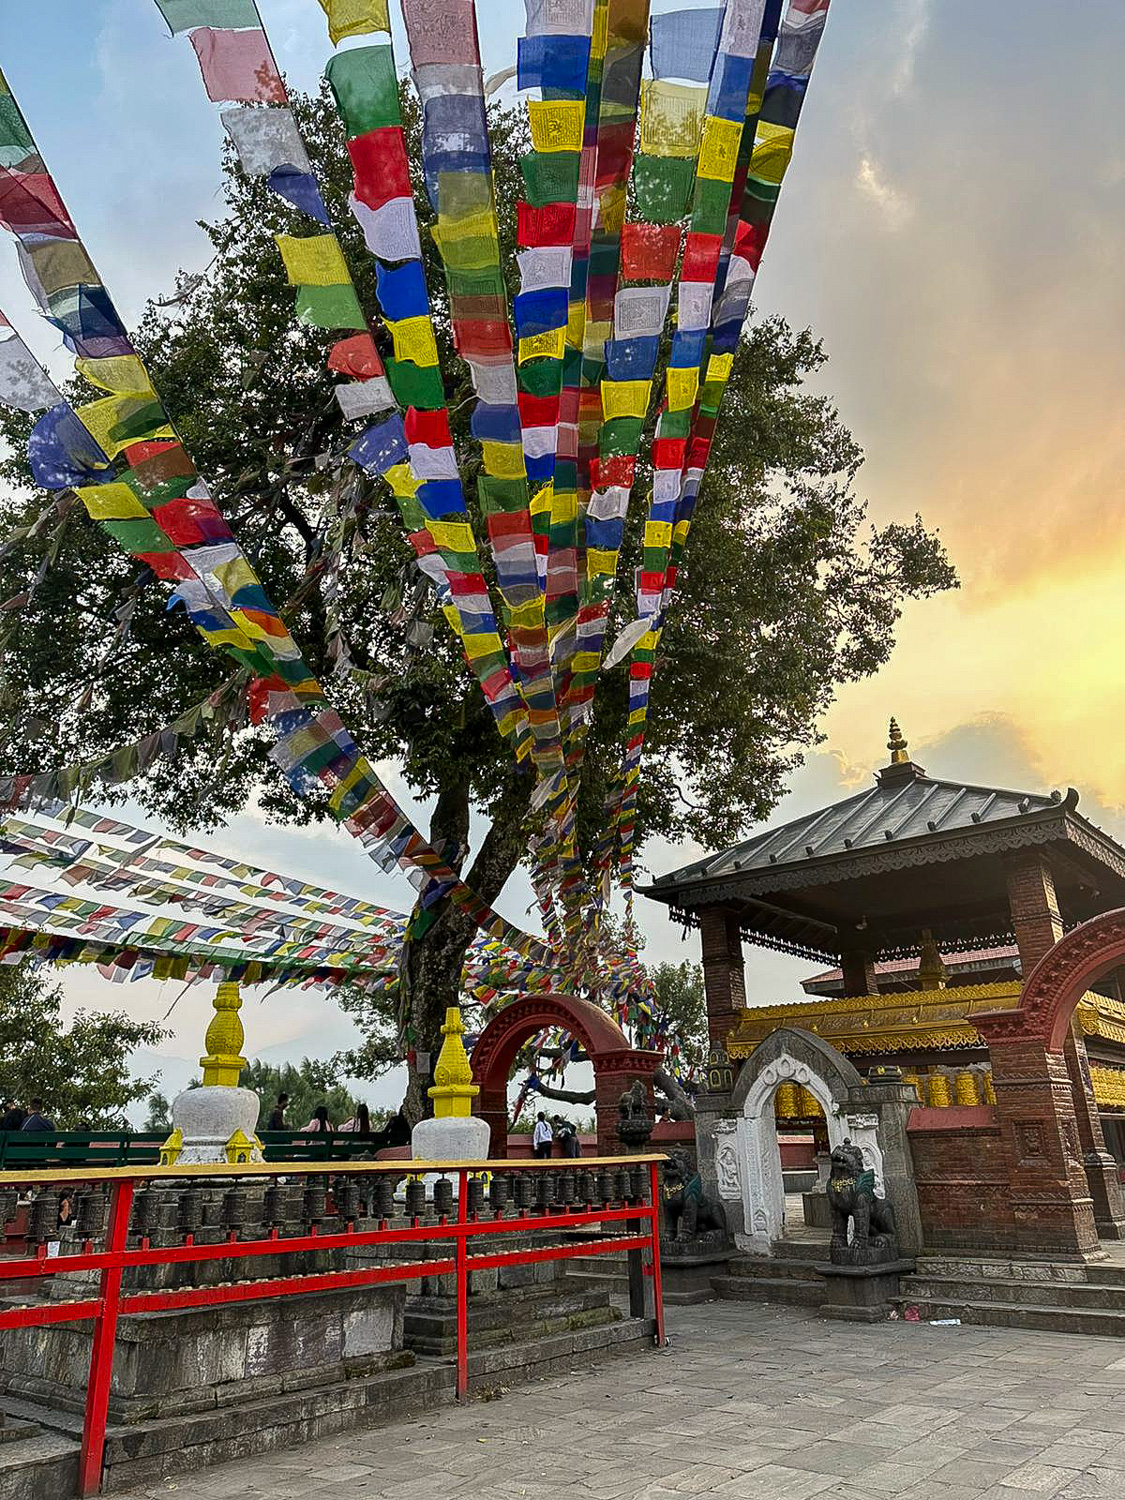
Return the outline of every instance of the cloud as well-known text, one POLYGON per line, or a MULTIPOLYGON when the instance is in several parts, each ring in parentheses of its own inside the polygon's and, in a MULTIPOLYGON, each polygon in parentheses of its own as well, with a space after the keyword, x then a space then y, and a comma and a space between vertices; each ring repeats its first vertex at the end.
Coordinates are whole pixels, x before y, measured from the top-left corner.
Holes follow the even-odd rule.
POLYGON ((884 168, 870 156, 865 154, 859 162, 855 180, 860 193, 876 205, 887 228, 895 232, 904 227, 914 215, 914 205, 906 195, 887 180, 884 168))

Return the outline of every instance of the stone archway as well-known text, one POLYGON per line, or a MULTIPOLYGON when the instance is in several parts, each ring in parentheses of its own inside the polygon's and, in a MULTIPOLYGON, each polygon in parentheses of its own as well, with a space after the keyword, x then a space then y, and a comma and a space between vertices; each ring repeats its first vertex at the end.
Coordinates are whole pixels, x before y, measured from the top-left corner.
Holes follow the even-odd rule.
POLYGON ((634 1049, 617 1023, 595 1004, 566 994, 529 994, 501 1009, 487 1024, 473 1048, 470 1059, 475 1083, 479 1084, 478 1114, 488 1122, 492 1131, 490 1153, 495 1156, 507 1151, 508 1108, 507 1093, 509 1076, 518 1051, 529 1038, 545 1028, 560 1028, 581 1042, 594 1068, 598 1151, 602 1155, 620 1154, 615 1132, 620 1094, 639 1078, 643 1082, 652 1107, 652 1075, 661 1060, 658 1053, 634 1049))
MULTIPOLYGON (((769 1253, 772 1242, 781 1236, 784 1226, 784 1191, 773 1101, 778 1085, 792 1080, 808 1089, 823 1109, 831 1148, 849 1138, 863 1150, 865 1160, 875 1172, 877 1193, 884 1194, 883 1165, 876 1113, 849 1112, 849 1101, 864 1082, 853 1064, 834 1048, 809 1031, 784 1026, 770 1033, 755 1049, 741 1070, 730 1099, 737 1116, 735 1128, 739 1194, 742 1205, 742 1228, 735 1227, 736 1243, 755 1254, 769 1253)), ((728 1164, 728 1191, 733 1185, 728 1164)), ((718 1148, 722 1161, 723 1143, 718 1148)))
POLYGON ((1013 1236, 1019 1249, 1087 1255, 1098 1250, 1099 1237, 1120 1238, 1125 1230, 1125 1209, 1114 1163, 1106 1150, 1091 1090, 1083 1088, 1081 1047, 1077 1070, 1068 1068, 1067 1051, 1076 1049, 1070 1026, 1080 999, 1094 983, 1125 962, 1125 908, 1098 915, 1068 932, 1043 955, 1026 979, 1017 1009, 978 1016, 974 1021, 989 1047, 998 1118, 1010 1181, 1013 1236))

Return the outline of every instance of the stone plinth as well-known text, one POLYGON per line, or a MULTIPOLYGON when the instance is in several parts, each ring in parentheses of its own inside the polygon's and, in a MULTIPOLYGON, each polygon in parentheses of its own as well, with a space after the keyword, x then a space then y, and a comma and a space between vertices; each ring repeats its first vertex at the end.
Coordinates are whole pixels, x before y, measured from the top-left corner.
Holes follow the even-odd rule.
POLYGON ((906 1259, 894 1259, 871 1265, 818 1264, 815 1271, 826 1280, 826 1300, 820 1307, 821 1315, 839 1320, 869 1322, 883 1321, 889 1314, 893 1300, 899 1296, 900 1277, 915 1270, 915 1261, 906 1259))

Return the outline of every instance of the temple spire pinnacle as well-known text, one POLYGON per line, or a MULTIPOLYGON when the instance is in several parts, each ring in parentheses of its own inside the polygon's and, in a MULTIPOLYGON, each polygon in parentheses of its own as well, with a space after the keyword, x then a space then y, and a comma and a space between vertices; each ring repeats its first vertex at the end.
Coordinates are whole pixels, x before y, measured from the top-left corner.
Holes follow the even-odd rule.
POLYGON ((903 735, 896 719, 892 716, 889 723, 889 736, 887 748, 891 753, 891 765, 904 764, 909 761, 908 748, 908 743, 903 735))

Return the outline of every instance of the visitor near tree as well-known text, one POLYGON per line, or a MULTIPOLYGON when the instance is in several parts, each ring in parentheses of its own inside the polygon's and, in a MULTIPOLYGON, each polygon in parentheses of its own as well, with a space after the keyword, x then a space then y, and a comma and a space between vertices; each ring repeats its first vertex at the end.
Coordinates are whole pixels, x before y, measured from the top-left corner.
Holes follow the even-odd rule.
POLYGON ((283 1092, 278 1095, 276 1104, 270 1115, 267 1128, 272 1131, 281 1131, 286 1129, 285 1112, 289 1102, 289 1095, 283 1092))
POLYGON ((533 1133, 533 1150, 535 1158, 550 1158, 552 1153, 553 1136, 552 1127, 545 1114, 542 1110, 538 1114, 533 1133))
POLYGON ((43 1102, 38 1097, 30 1100, 30 1112, 20 1128, 25 1132, 45 1132, 52 1131, 56 1128, 53 1121, 45 1115, 43 1102))
POLYGON ((370 1116, 367 1104, 360 1103, 357 1107, 356 1112, 353 1116, 341 1124, 338 1128, 340 1132, 354 1133, 369 1136, 371 1132, 370 1116))

